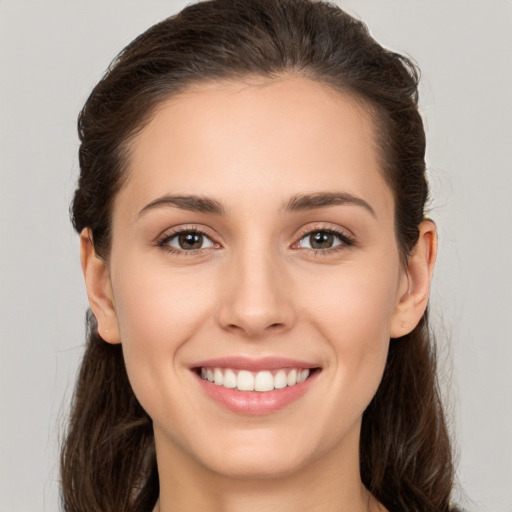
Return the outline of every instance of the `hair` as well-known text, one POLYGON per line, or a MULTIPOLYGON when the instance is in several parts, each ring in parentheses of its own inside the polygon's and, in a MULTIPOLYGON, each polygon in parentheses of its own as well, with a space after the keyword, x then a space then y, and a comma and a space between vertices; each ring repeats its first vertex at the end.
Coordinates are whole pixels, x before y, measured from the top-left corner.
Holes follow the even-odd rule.
MULTIPOLYGON (((363 102, 373 119, 384 176, 394 195, 396 241, 404 262, 417 241, 428 195, 425 164, 425 134, 418 108, 418 69, 409 59, 382 47, 371 37, 366 26, 331 3, 312 0, 209 0, 190 5, 179 13, 155 25, 131 42, 114 60, 85 103, 78 120, 80 177, 71 207, 72 221, 77 232, 89 227, 97 254, 108 260, 111 237, 112 204, 126 177, 130 141, 150 120, 157 107, 168 98, 195 85, 224 80, 245 80, 252 77, 272 78, 292 74, 318 82, 363 102)), ((158 498, 159 486, 152 423, 131 389, 123 360, 122 345, 110 345, 100 338, 94 316, 87 312, 87 343, 73 398, 70 419, 61 454, 62 502, 65 512, 150 511, 158 498)), ((436 376, 436 355, 425 314, 415 329, 408 335, 390 341, 389 353, 380 388, 363 415, 360 443, 360 474, 365 487, 390 511, 438 512, 449 511, 454 472, 450 443, 436 376)))

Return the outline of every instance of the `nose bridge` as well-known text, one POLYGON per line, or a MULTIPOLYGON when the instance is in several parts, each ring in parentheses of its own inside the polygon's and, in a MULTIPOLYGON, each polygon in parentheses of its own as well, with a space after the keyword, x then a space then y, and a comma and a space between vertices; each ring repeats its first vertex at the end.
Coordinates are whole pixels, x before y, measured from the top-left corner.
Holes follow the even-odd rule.
POLYGON ((252 239, 240 244, 233 252, 232 257, 226 267, 223 300, 219 314, 219 320, 223 327, 232 330, 243 331, 247 336, 256 337, 269 331, 286 330, 291 326, 294 320, 294 313, 286 270, 280 254, 268 240, 258 240, 252 239))

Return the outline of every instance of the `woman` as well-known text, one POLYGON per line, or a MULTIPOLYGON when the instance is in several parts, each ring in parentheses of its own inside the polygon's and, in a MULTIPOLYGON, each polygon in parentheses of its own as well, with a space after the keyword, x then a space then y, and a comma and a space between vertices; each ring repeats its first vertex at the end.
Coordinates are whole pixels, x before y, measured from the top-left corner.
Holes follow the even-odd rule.
POLYGON ((425 137, 417 106, 417 72, 408 60, 377 45, 364 26, 333 5, 305 0, 214 0, 194 4, 139 36, 119 55, 88 99, 79 118, 81 174, 72 207, 73 224, 80 234, 82 266, 92 313, 88 317, 89 334, 62 456, 62 492, 65 511, 230 511, 234 510, 375 511, 449 511, 453 472, 450 445, 436 383, 435 356, 429 337, 426 310, 437 245, 435 225, 423 216, 427 192, 424 157, 425 137))

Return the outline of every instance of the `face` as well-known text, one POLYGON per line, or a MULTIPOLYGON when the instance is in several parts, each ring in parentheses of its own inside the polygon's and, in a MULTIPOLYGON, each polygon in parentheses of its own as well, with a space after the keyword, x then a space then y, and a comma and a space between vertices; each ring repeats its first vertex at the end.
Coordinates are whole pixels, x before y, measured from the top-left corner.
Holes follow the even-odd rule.
POLYGON ((285 78, 252 84, 217 83, 199 87, 165 101, 130 147, 128 178, 114 202, 112 247, 108 263, 108 280, 115 319, 114 327, 100 324, 104 338, 114 343, 121 340, 129 378, 137 397, 153 420, 159 460, 167 457, 223 475, 252 476, 285 475, 335 454, 340 461, 357 459, 361 415, 377 390, 385 364, 390 336, 398 329, 400 304, 408 286, 407 273, 402 270, 394 232, 394 203, 390 189, 382 177, 370 116, 358 102, 304 78, 285 78))

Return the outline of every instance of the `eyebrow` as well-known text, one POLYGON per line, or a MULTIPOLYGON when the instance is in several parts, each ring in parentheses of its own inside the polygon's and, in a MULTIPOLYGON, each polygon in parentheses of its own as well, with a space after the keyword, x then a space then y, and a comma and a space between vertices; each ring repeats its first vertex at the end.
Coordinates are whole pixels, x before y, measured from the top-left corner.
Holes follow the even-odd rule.
MULTIPOLYGON (((284 212, 295 212, 313 209, 330 207, 340 205, 353 205, 361 207, 368 211, 372 216, 376 217, 376 213, 369 203, 362 199, 351 194, 338 192, 320 192, 309 194, 298 194, 294 196, 288 201, 284 207, 284 212)), ((195 195, 165 195, 152 201, 148 204, 139 212, 138 217, 139 218, 149 211, 164 206, 169 206, 202 213, 212 213, 218 215, 225 215, 226 209, 220 201, 203 196, 195 195)))
POLYGON ((219 215, 225 215, 225 208, 219 201, 206 197, 195 195, 165 195, 158 198, 148 204, 139 212, 138 217, 139 218, 149 211, 156 208, 164 206, 172 206, 182 209, 204 213, 211 213, 219 215))
POLYGON ((285 211, 293 212, 319 208, 329 207, 339 205, 353 205, 361 207, 365 209, 374 217, 376 217, 376 213, 369 203, 358 197, 348 193, 332 192, 318 192, 320 193, 306 194, 299 194, 291 198, 285 207, 285 211))

